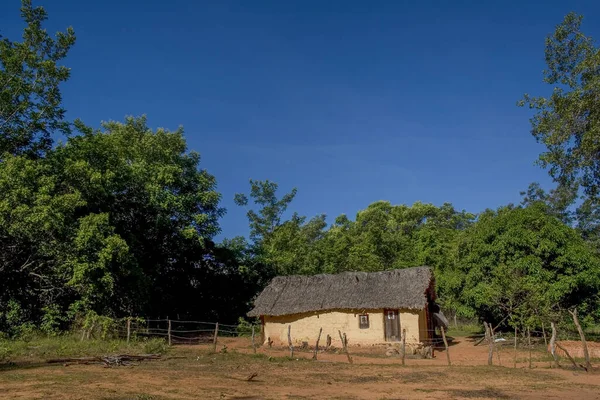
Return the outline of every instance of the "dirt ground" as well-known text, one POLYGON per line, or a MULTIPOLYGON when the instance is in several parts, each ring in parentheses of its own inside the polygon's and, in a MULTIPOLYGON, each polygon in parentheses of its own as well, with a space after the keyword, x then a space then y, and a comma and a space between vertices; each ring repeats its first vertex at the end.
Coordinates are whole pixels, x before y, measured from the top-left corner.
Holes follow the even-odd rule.
POLYGON ((487 346, 473 346, 473 341, 458 338, 450 348, 452 366, 448 367, 445 351, 436 351, 434 359, 423 360, 407 359, 404 367, 399 358, 385 358, 385 346, 350 347, 353 363, 349 364, 345 354, 319 353, 317 361, 311 360, 312 352, 299 350, 291 360, 287 350, 262 348, 254 356, 248 338, 221 340, 218 350, 226 346, 226 351, 210 354, 211 345, 177 346, 160 361, 147 361, 135 366, 107 368, 97 365, 50 365, 37 360, 24 360, 9 367, 0 368, 0 399, 135 399, 139 400, 186 399, 378 399, 567 399, 600 399, 600 369, 590 372, 568 369, 551 369, 547 356, 541 352, 534 352, 533 369, 528 368, 528 352, 519 352, 517 356, 517 368, 513 368, 514 350, 508 346, 499 352, 500 366, 498 366, 498 355, 494 355, 495 366, 487 366, 487 346), (252 374, 257 374, 249 381, 245 380, 252 374))

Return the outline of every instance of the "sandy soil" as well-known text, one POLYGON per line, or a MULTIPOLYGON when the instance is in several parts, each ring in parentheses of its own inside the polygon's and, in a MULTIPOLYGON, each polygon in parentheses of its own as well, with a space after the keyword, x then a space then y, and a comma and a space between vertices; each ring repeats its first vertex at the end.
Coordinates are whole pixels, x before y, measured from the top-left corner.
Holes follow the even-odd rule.
MULTIPOLYGON (((600 399, 600 369, 589 373, 566 369, 551 369, 545 355, 536 352, 532 370, 528 368, 528 352, 519 352, 517 356, 517 368, 513 368, 513 350, 508 347, 500 351, 500 366, 487 367, 487 347, 474 345, 469 340, 457 340, 450 349, 452 366, 448 368, 445 351, 436 351, 434 360, 406 359, 406 366, 401 366, 399 358, 384 357, 385 347, 350 347, 353 363, 349 364, 345 354, 319 354, 317 361, 310 360, 312 351, 297 351, 293 360, 283 358, 290 354, 284 349, 259 349, 258 354, 253 356, 248 339, 226 339, 219 344, 219 349, 227 345, 227 353, 209 354, 209 346, 178 346, 162 361, 144 362, 137 366, 109 368, 93 365, 50 366, 44 363, 17 364, 11 368, 0 369, 0 399, 136 399, 140 400, 181 399, 396 399, 600 399), (258 374, 250 381, 245 380, 253 373, 258 374)), ((499 363, 495 354, 494 363, 499 363)))

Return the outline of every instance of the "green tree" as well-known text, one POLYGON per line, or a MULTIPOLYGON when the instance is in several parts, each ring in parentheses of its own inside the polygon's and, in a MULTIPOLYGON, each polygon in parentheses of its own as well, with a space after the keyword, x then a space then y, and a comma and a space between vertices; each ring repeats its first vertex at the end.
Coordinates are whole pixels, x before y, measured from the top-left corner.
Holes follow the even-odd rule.
POLYGON ((184 286, 189 288, 191 279, 188 275, 202 258, 212 237, 219 232, 218 220, 225 211, 219 207, 220 195, 215 189, 217 180, 206 171, 199 169, 200 155, 194 152, 188 152, 182 129, 172 132, 162 129, 153 132, 147 127, 145 118, 130 118, 123 123, 111 122, 102 124, 103 130, 95 131, 78 123, 81 134, 70 138, 66 144, 58 146, 49 159, 63 184, 77 191, 85 201, 85 205, 78 208, 79 229, 86 232, 75 237, 75 249, 82 247, 83 264, 74 264, 72 274, 86 278, 71 281, 90 294, 99 308, 93 310, 100 314, 133 312, 142 313, 157 313, 179 309, 177 294, 185 293, 184 286))
POLYGON ((220 195, 215 189, 216 181, 208 172, 199 169, 199 154, 187 151, 182 130, 171 132, 161 129, 153 131, 147 127, 145 118, 128 118, 124 123, 110 122, 103 125, 103 130, 95 131, 78 123, 82 132, 39 159, 8 155, 0 165, 0 277, 4 289, 0 295, 0 329, 12 328, 14 314, 33 322, 64 321, 56 315, 92 312, 102 315, 115 316, 134 314, 142 315, 181 314, 199 312, 189 304, 202 304, 204 315, 212 314, 223 298, 214 288, 216 284, 234 280, 237 271, 219 260, 211 239, 219 231, 218 220, 224 211, 219 207, 220 195))
POLYGON ((564 19, 546 39, 545 56, 547 67, 544 73, 543 81, 554 88, 549 97, 534 97, 527 94, 518 104, 536 110, 531 122, 533 136, 546 147, 546 151, 539 156, 539 164, 547 169, 558 186, 556 190, 563 206, 575 203, 579 192, 583 193, 585 204, 575 215, 582 224, 583 234, 598 242, 596 222, 589 219, 598 216, 597 210, 600 199, 600 52, 592 38, 585 35, 581 30, 582 16, 570 12, 564 19), (590 230, 586 229, 591 225, 595 227, 590 230))
POLYGON ((23 154, 36 157, 42 155, 52 147, 52 133, 70 133, 70 124, 64 120, 65 111, 61 104, 60 84, 69 78, 70 70, 59 62, 66 57, 69 50, 75 42, 75 35, 73 29, 69 28, 64 32, 58 32, 54 40, 41 25, 47 18, 47 12, 41 7, 33 8, 31 0, 22 0, 21 15, 26 25, 22 42, 16 42, 0 37, 0 157, 6 153, 16 155, 23 154))
POLYGON ((307 222, 306 218, 294 214, 291 219, 276 227, 263 246, 265 262, 273 266, 276 274, 281 275, 301 274, 310 275, 324 272, 323 268, 324 264, 321 242, 325 234, 324 230, 327 226, 324 215, 317 216, 307 222))
POLYGON ((239 193, 235 195, 234 200, 238 206, 248 206, 249 198, 259 207, 258 211, 249 208, 247 214, 250 224, 250 236, 252 240, 259 242, 267 239, 281 223, 281 219, 283 214, 296 195, 297 189, 293 188, 290 193, 285 194, 279 200, 277 197, 278 184, 268 180, 260 181, 250 179, 251 190, 249 195, 239 193))
POLYGON ((598 257, 576 231, 549 213, 548 207, 539 201, 525 208, 509 206, 494 211, 488 210, 480 215, 477 222, 461 235, 454 272, 460 279, 460 284, 454 287, 461 303, 475 315, 494 323, 499 323, 509 317, 512 323, 529 324, 538 323, 555 311, 566 308, 579 307, 588 314, 598 312, 598 291, 600 287, 600 261, 598 257))

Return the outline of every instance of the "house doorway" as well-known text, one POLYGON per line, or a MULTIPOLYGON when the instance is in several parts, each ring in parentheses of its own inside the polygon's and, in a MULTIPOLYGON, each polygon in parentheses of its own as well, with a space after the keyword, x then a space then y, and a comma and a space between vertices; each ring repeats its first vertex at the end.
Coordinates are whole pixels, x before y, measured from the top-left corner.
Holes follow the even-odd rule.
POLYGON ((401 341, 400 328, 400 323, 398 310, 384 310, 385 326, 385 340, 389 342, 401 341))

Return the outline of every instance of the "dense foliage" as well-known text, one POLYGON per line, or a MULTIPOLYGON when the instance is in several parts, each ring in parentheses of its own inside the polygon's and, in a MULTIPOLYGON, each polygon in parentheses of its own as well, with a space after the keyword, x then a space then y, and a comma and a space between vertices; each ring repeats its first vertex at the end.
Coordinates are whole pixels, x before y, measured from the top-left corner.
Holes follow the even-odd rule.
POLYGON ((510 325, 531 326, 559 318, 563 310, 576 308, 590 320, 600 320, 600 233, 598 123, 599 51, 579 30, 581 19, 571 13, 547 41, 548 84, 560 84, 549 99, 526 97, 524 101, 539 111, 533 119, 533 134, 549 148, 540 159, 558 183, 549 193, 534 183, 523 194, 523 202, 476 215, 446 204, 395 205, 385 201, 374 202, 351 218, 341 214, 330 224, 324 214, 309 218, 293 213, 286 219, 297 190, 279 196, 276 182, 251 180, 249 193, 235 195, 235 203, 247 209, 250 231, 249 241, 241 237, 214 242, 223 213, 215 177, 200 167, 200 154, 188 150, 183 131, 151 130, 143 117, 105 123, 97 130, 78 122, 65 121, 59 86, 69 77, 69 69, 60 63, 76 40, 71 28, 51 39, 42 26, 46 12, 23 0, 22 15, 26 25, 22 42, 0 40, 0 332, 15 336, 36 328, 51 333, 68 328, 84 317, 160 316, 235 321, 247 311, 254 296, 276 275, 372 271, 427 265, 434 267, 440 304, 457 314, 510 325), (67 133, 64 143, 54 145, 52 138, 67 133))

